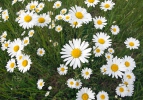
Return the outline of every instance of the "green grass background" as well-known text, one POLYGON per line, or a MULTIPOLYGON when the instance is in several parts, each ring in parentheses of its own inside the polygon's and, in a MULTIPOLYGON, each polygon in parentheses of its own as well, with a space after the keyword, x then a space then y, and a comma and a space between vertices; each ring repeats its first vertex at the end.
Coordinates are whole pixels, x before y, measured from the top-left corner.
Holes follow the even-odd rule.
MULTIPOLYGON (((10 58, 7 52, 0 49, 0 100, 76 100, 76 94, 78 90, 68 88, 66 84, 65 84, 68 78, 81 79, 82 83, 83 83, 83 87, 90 87, 96 94, 102 90, 107 91, 111 100, 115 100, 115 89, 121 81, 120 79, 115 79, 105 75, 103 76, 100 72, 100 68, 103 64, 107 64, 104 56, 98 58, 93 55, 89 58, 89 63, 82 65, 82 68, 78 68, 74 70, 70 67, 66 76, 60 76, 57 72, 57 67, 64 61, 59 57, 61 56, 59 53, 64 44, 71 40, 74 38, 76 33, 76 38, 80 38, 89 42, 91 47, 93 46, 92 40, 93 36, 96 32, 105 32, 111 36, 112 42, 112 46, 115 51, 114 56, 120 57, 124 57, 126 55, 131 56, 135 59, 136 63, 136 67, 133 71, 136 77, 136 80, 134 84, 135 88, 134 89, 134 93, 132 97, 126 97, 122 100, 143 100, 143 76, 142 78, 143 72, 143 12, 143 0, 113 0, 116 4, 112 11, 105 12, 99 9, 99 3, 95 8, 91 7, 89 8, 84 4, 84 0, 62 0, 62 7, 56 10, 52 9, 53 2, 45 2, 45 9, 40 13, 45 13, 48 11, 54 11, 54 15, 57 15, 62 8, 66 8, 68 9, 72 6, 77 5, 86 8, 91 13, 93 17, 96 16, 105 16, 107 20, 108 24, 106 26, 103 30, 96 30, 94 27, 93 22, 89 23, 90 24, 84 25, 78 29, 72 29, 67 22, 61 21, 55 23, 63 26, 63 31, 59 33, 55 32, 55 30, 50 30, 46 27, 42 28, 38 27, 34 27, 35 32, 34 36, 30 40, 30 44, 24 48, 24 53, 30 55, 31 59, 33 63, 30 70, 28 72, 24 73, 19 72, 17 69, 12 73, 7 72, 5 67, 7 62, 10 58), (130 50, 126 48, 124 42, 128 37, 132 37, 137 38, 140 42, 140 46, 138 50, 130 50), (89 67, 93 69, 93 73, 89 80, 84 80, 80 75, 81 69, 85 67, 89 67), (110 28, 113 23, 113 20, 117 22, 115 24, 119 25, 121 31, 117 36, 113 36, 110 31, 110 28), (40 78, 44 79, 45 85, 42 90, 37 90, 37 82, 40 78), (39 47, 46 49, 46 54, 42 57, 37 56, 36 52, 39 47), (50 85, 54 88, 50 91, 50 95, 47 97, 44 96, 47 90, 49 85, 50 85), (54 41, 59 43, 59 45, 55 47, 53 45, 54 41), (49 42, 51 39, 53 42, 49 42)), ((25 30, 19 26, 17 22, 15 22, 16 14, 20 9, 24 9, 27 4, 30 0, 25 0, 24 4, 18 2, 12 6, 11 4, 11 0, 0 0, 0 6, 4 9, 8 9, 10 15, 8 21, 0 23, 0 33, 6 30, 8 34, 7 39, 13 40, 16 38, 21 38, 27 36, 29 30, 25 30), (24 31, 27 33, 23 36, 20 34, 24 31)))

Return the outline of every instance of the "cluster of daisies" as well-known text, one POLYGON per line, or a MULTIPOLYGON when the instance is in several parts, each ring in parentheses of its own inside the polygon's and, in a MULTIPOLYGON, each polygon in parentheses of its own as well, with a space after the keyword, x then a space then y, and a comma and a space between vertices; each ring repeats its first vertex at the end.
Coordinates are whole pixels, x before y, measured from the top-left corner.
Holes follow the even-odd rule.
POLYGON ((7 33, 5 30, 0 37, 1 47, 1 48, 4 52, 6 50, 10 57, 10 59, 7 63, 5 67, 6 67, 7 71, 12 73, 16 67, 17 68, 18 68, 19 71, 24 73, 28 71, 28 69, 29 71, 32 63, 32 62, 29 55, 24 54, 24 47, 25 47, 30 43, 30 39, 29 38, 33 36, 34 32, 34 30, 30 30, 28 33, 28 36, 24 37, 23 39, 17 38, 12 41, 11 40, 7 40, 7 33))
POLYGON ((1 6, 0 9, 0 19, 4 20, 2 21, 7 21, 9 18, 9 14, 7 9, 5 9, 3 10, 1 6))

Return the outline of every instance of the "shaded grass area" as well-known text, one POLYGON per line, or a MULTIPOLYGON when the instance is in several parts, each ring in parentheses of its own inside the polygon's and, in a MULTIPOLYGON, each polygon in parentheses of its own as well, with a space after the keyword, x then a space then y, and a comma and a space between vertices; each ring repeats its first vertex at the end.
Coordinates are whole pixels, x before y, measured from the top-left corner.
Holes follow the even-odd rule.
MULTIPOLYGON (((120 82, 121 84, 121 79, 115 79, 108 76, 103 76, 100 72, 100 67, 106 63, 105 57, 95 58, 93 54, 90 59, 88 64, 83 64, 81 68, 74 70, 70 67, 66 76, 60 76, 57 72, 57 67, 64 61, 60 57, 59 53, 64 44, 75 37, 75 33, 77 38, 81 38, 86 41, 90 42, 91 47, 93 46, 92 39, 94 34, 101 31, 94 28, 93 22, 83 26, 79 29, 72 29, 69 24, 61 21, 56 23, 63 26, 63 31, 60 33, 55 32, 54 30, 50 30, 46 27, 42 28, 34 27, 35 32, 34 37, 30 39, 30 44, 24 49, 24 53, 30 55, 31 59, 33 63, 31 67, 30 71, 26 72, 27 73, 22 73, 16 70, 12 73, 8 73, 5 67, 7 62, 10 58, 6 51, 0 50, 0 94, 0 99, 5 100, 65 100, 75 100, 77 91, 79 91, 75 89, 71 89, 67 87, 66 82, 69 78, 81 79, 82 83, 83 83, 83 87, 90 87, 96 93, 102 90, 109 92, 110 100, 115 100, 114 95, 115 97, 115 89, 120 82), (93 73, 89 80, 84 80, 80 74, 83 67, 89 67, 93 69, 93 73), (37 90, 37 80, 40 78, 44 79, 45 85, 42 90, 37 90), (38 47, 42 47, 46 50, 46 54, 42 57, 37 56, 36 54, 38 47), (46 92, 49 85, 51 85, 53 88, 49 96, 47 97, 44 96, 46 92), (54 41, 59 43, 59 45, 55 47, 53 45, 54 41), (53 42, 49 42, 51 39, 53 42)), ((94 16, 105 16, 108 22, 107 26, 102 30, 111 36, 113 42, 112 46, 115 50, 114 56, 117 56, 121 58, 126 55, 131 56, 135 59, 136 63, 136 67, 133 71, 136 77, 136 81, 134 85, 135 86, 134 93, 132 97, 126 97, 122 99, 127 100, 142 100, 143 85, 142 83, 143 79, 142 74, 143 76, 143 62, 142 64, 143 58, 143 25, 142 26, 143 20, 143 16, 142 11, 143 5, 143 1, 139 0, 128 0, 128 2, 124 0, 113 0, 116 4, 113 10, 108 12, 101 11, 99 8, 99 4, 94 8, 88 8, 88 12, 90 12, 94 18, 94 16), (130 50, 126 48, 124 42, 128 37, 132 37, 137 38, 140 42, 140 46, 138 50, 130 50), (118 24, 121 30, 119 35, 115 36, 111 35, 110 28, 114 21, 117 21, 113 24, 118 24)), ((0 23, 0 32, 7 31, 8 33, 8 39, 13 40, 16 38, 21 38, 26 37, 29 30, 22 29, 15 21, 16 15, 16 11, 19 11, 19 9, 23 9, 30 0, 26 0, 25 4, 18 3, 13 6, 11 5, 11 1, 5 0, 0 0, 0 4, 3 8, 7 8, 10 14, 10 18, 8 22, 0 23), (22 37, 21 34, 24 30, 27 34, 22 37)), ((68 8, 72 6, 77 5, 87 8, 83 1, 85 0, 72 0, 72 3, 68 0, 63 1, 63 8, 68 8)), ((46 2, 46 6, 43 11, 44 12, 51 10, 55 12, 55 16, 57 13, 58 15, 61 8, 57 10, 50 9, 54 3, 50 2, 50 3, 46 2)))

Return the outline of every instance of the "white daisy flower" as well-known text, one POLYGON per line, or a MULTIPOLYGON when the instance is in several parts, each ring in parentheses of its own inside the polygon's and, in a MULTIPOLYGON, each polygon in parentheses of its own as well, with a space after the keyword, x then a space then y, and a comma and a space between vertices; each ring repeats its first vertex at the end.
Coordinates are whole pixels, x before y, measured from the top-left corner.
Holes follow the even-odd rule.
POLYGON ((112 59, 113 57, 113 55, 109 53, 105 53, 105 56, 107 61, 112 59))
POLYGON ((53 6, 53 8, 57 9, 61 7, 62 3, 61 1, 56 1, 53 6))
POLYGON ((103 48, 93 46, 93 52, 95 55, 95 57, 99 57, 102 56, 103 52, 104 54, 104 49, 101 49, 103 48))
POLYGON ((107 69, 107 65, 103 65, 100 69, 101 73, 104 75, 106 74, 107 69))
POLYGON ((7 49, 10 43, 10 40, 6 41, 5 40, 2 44, 2 47, 1 48, 3 51, 7 49))
POLYGON ((13 59, 10 59, 7 63, 6 67, 7 71, 12 73, 14 71, 14 67, 15 69, 16 67, 15 59, 11 58, 13 59))
POLYGON ((48 90, 52 90, 52 86, 50 86, 49 85, 48 90))
POLYGON ((69 20, 70 26, 72 26, 72 28, 78 28, 82 26, 82 24, 83 23, 72 20, 69 20))
POLYGON ((10 45, 9 43, 7 51, 11 57, 17 56, 17 55, 21 53, 21 50, 23 50, 23 46, 24 47, 21 40, 18 38, 16 40, 15 38, 13 42, 10 42, 10 45))
POLYGON ((68 67, 66 65, 62 64, 61 63, 59 68, 57 68, 59 74, 62 75, 66 75, 68 70, 68 67))
POLYGON ((75 5, 75 7, 71 7, 70 11, 69 9, 69 14, 70 14, 73 21, 76 22, 74 21, 81 23, 85 23, 86 24, 90 22, 91 20, 92 22, 92 17, 90 13, 88 13, 86 9, 79 6, 75 5))
POLYGON ((114 53, 114 49, 112 48, 108 48, 108 52, 112 54, 114 53))
POLYGON ((130 50, 133 49, 138 49, 138 48, 140 45, 139 41, 137 39, 130 37, 131 38, 127 38, 124 43, 125 43, 126 47, 130 49, 130 50))
POLYGON ((28 3, 27 7, 26 5, 26 10, 34 10, 38 4, 38 1, 30 1, 32 2, 28 3))
POLYGON ((120 85, 116 87, 118 88, 114 89, 116 90, 116 94, 119 96, 123 97, 127 96, 127 91, 128 93, 127 88, 124 84, 118 84, 120 85))
POLYGON ((36 25, 39 26, 41 26, 43 29, 43 27, 48 25, 51 21, 51 20, 50 16, 45 13, 44 13, 42 14, 41 14, 38 16, 36 25))
POLYGON ((110 32, 114 35, 117 35, 120 31, 119 27, 116 25, 112 25, 110 30, 112 31, 110 32))
POLYGON ((38 56, 42 56, 46 53, 45 52, 44 48, 38 48, 37 50, 37 54, 38 56))
POLYGON ((87 6, 88 7, 93 6, 91 7, 95 7, 95 5, 99 4, 97 3, 101 1, 97 0, 85 0, 84 2, 87 6))
POLYGON ((5 30, 0 37, 2 38, 6 38, 7 36, 7 32, 5 30))
POLYGON ((37 15, 35 13, 28 11, 26 12, 24 12, 19 15, 19 20, 18 21, 19 25, 25 29, 33 28, 33 27, 36 23, 37 15))
POLYGON ((90 89, 92 88, 82 87, 76 94, 76 100, 95 100, 95 93, 90 89))
POLYGON ((95 18, 93 18, 94 26, 96 29, 103 29, 103 27, 106 27, 104 26, 108 24, 105 22, 107 22, 106 18, 101 16, 97 17, 95 15, 95 18))
POLYGON ((121 59, 116 57, 112 59, 107 62, 107 69, 106 73, 110 76, 112 76, 113 79, 114 77, 116 78, 120 77, 121 79, 124 74, 122 73, 125 72, 126 69, 125 68, 123 64, 121 59))
POLYGON ((87 57, 88 59, 91 54, 91 52, 90 54, 91 48, 87 48, 89 45, 89 43, 84 41, 82 42, 81 43, 81 39, 74 39, 71 41, 69 41, 69 44, 65 44, 62 49, 62 52, 59 53, 62 54, 61 58, 64 58, 64 63, 65 61, 67 66, 70 62, 70 66, 73 66, 73 70, 74 69, 78 67, 81 67, 81 62, 84 63, 88 63, 87 57))
POLYGON ((71 19, 71 15, 69 14, 67 14, 63 16, 63 20, 67 22, 69 22, 71 19))
POLYGON ((55 29, 57 32, 61 32, 63 28, 61 27, 63 26, 59 25, 55 27, 55 29))
POLYGON ((96 96, 97 100, 109 100, 109 98, 108 93, 104 91, 102 91, 98 92, 98 94, 96 96))
POLYGON ((18 67, 19 71, 24 73, 28 71, 28 69, 29 71, 32 63, 30 57, 27 55, 26 55, 22 57, 23 58, 16 63, 18 63, 18 67))
POLYGON ((95 41, 95 46, 100 47, 98 48, 107 49, 110 45, 111 47, 111 41, 110 36, 103 32, 99 32, 101 33, 95 33, 97 34, 93 35, 93 39, 92 39, 94 43, 95 41))
POLYGON ((45 8, 45 4, 41 2, 42 3, 39 3, 37 7, 40 11, 43 10, 44 6, 45 8))
POLYGON ((33 36, 34 32, 34 30, 30 30, 28 33, 28 36, 31 37, 33 36))
POLYGON ((108 10, 112 10, 113 6, 114 8, 115 3, 113 2, 111 1, 113 0, 104 0, 106 1, 102 2, 100 6, 101 10, 107 11, 108 10))
POLYGON ((131 56, 125 56, 123 59, 124 64, 126 69, 130 71, 132 71, 136 66, 136 64, 134 60, 131 56))
POLYGON ((78 79, 77 81, 76 79, 75 86, 76 89, 80 89, 82 85, 82 83, 80 79, 78 79))
POLYGON ((75 88, 76 81, 72 78, 70 78, 67 80, 67 84, 69 88, 75 88))
POLYGON ((133 82, 131 81, 135 82, 135 76, 133 72, 131 71, 126 71, 124 75, 123 74, 123 79, 128 80, 129 82, 133 82))
POLYGON ((7 10, 3 10, 2 13, 2 19, 5 21, 7 21, 9 18, 8 10, 6 9, 7 10))
POLYGON ((56 15, 55 19, 58 20, 62 20, 63 19, 63 15, 59 14, 60 15, 56 15))
POLYGON ((64 15, 65 14, 67 13, 67 9, 65 8, 63 8, 60 12, 60 14, 64 15))
POLYGON ((26 55, 22 53, 18 54, 16 57, 17 62, 18 61, 22 60, 22 58, 26 55))
POLYGON ((122 79, 122 83, 126 85, 126 86, 131 85, 135 84, 134 83, 134 81, 130 81, 127 79, 122 79))
POLYGON ((81 73, 81 77, 82 75, 84 79, 89 79, 91 74, 92 74, 92 69, 88 68, 83 68, 85 69, 82 69, 81 73))
POLYGON ((127 87, 127 91, 128 91, 126 96, 130 96, 130 98, 133 94, 134 90, 134 85, 128 85, 127 87))
POLYGON ((26 46, 29 44, 29 37, 25 37, 22 42, 23 45, 26 46))
POLYGON ((44 79, 38 79, 37 86, 37 87, 40 91, 43 87, 45 83, 43 80, 44 79))

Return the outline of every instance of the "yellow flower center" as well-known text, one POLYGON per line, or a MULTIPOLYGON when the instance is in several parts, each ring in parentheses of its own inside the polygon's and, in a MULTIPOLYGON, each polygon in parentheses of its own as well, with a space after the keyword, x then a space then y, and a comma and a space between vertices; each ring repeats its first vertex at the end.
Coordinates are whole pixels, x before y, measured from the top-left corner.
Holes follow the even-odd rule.
POLYGON ((106 72, 106 68, 104 68, 103 71, 106 72))
POLYGON ((118 71, 118 69, 119 69, 117 64, 112 64, 111 66, 111 70, 114 72, 118 71))
POLYGON ((34 33, 32 32, 30 32, 31 37, 34 33))
POLYGON ((116 28, 111 29, 114 31, 112 32, 116 32, 116 28))
POLYGON ((119 91, 122 92, 124 92, 124 88, 120 87, 119 91))
POLYGON ((101 99, 105 99, 105 95, 103 93, 100 97, 101 99))
POLYGON ((78 24, 79 23, 75 21, 74 23, 73 21, 73 25, 77 26, 78 24))
POLYGON ((78 19, 82 19, 84 17, 82 13, 80 12, 76 12, 75 15, 78 19))
POLYGON ((62 18, 62 16, 58 16, 58 19, 61 20, 62 18))
POLYGON ((59 27, 56 29, 60 31, 62 29, 59 27))
POLYGON ((30 15, 26 15, 24 18, 25 23, 26 22, 29 22, 33 19, 32 18, 30 15))
POLYGON ((89 3, 92 3, 96 0, 88 0, 89 3))
POLYGON ((5 47, 8 47, 8 43, 5 43, 5 47))
POLYGON ((97 48, 96 51, 98 54, 100 51, 100 49, 97 48))
POLYGON ((97 23, 99 25, 103 24, 102 23, 102 20, 98 20, 97 23))
POLYGON ((112 52, 112 50, 109 50, 109 52, 112 52))
POLYGON ((110 56, 107 56, 108 59, 110 59, 110 56))
POLYGON ((61 6, 59 5, 61 4, 56 4, 57 7, 61 6))
POLYGON ((89 72, 85 72, 86 75, 89 75, 89 72))
POLYGON ((40 23, 44 23, 45 22, 45 18, 41 17, 38 19, 39 24, 40 23))
POLYGON ((19 46, 17 45, 16 46, 15 45, 13 49, 16 53, 19 49, 19 46))
POLYGON ((79 58, 80 57, 82 53, 80 49, 79 49, 76 48, 72 50, 71 55, 75 58, 79 58))
POLYGON ((79 82, 76 82, 76 86, 79 86, 79 82))
POLYGON ((30 8, 31 10, 35 8, 35 5, 31 5, 30 8))
POLYGON ((125 85, 128 85, 128 82, 124 82, 125 85))
POLYGON ((24 44, 27 44, 28 42, 28 40, 26 40, 25 39, 24 44))
POLYGON ((39 53, 42 54, 43 52, 41 49, 39 53))
POLYGON ((68 19, 71 17, 67 16, 64 18, 68 20, 68 19))
POLYGON ((105 40, 101 38, 99 40, 98 38, 98 42, 101 44, 104 44, 105 42, 105 40))
POLYGON ((131 79, 131 75, 127 75, 127 78, 130 79, 131 79))
POLYGON ((38 85, 43 86, 43 82, 39 82, 41 83, 38 85))
POLYGON ((71 85, 73 85, 75 83, 71 81, 70 84, 71 85))
POLYGON ((22 62, 22 66, 26 67, 28 65, 28 61, 27 60, 23 60, 22 62))
POLYGON ((23 59, 22 58, 22 56, 19 56, 19 60, 23 59))
POLYGON ((14 68, 15 64, 16 63, 11 63, 10 66, 10 68, 14 68))
POLYGON ((105 8, 109 8, 111 6, 109 4, 105 4, 104 6, 105 8))
POLYGON ((82 100, 88 100, 89 96, 87 93, 83 93, 82 96, 82 100))
POLYGON ((62 72, 65 71, 65 68, 62 67, 61 70, 62 72))
POLYGON ((134 42, 129 42, 130 47, 131 46, 134 46, 134 42))
POLYGON ((126 68, 127 67, 131 66, 130 65, 130 64, 127 60, 125 63, 126 68))

